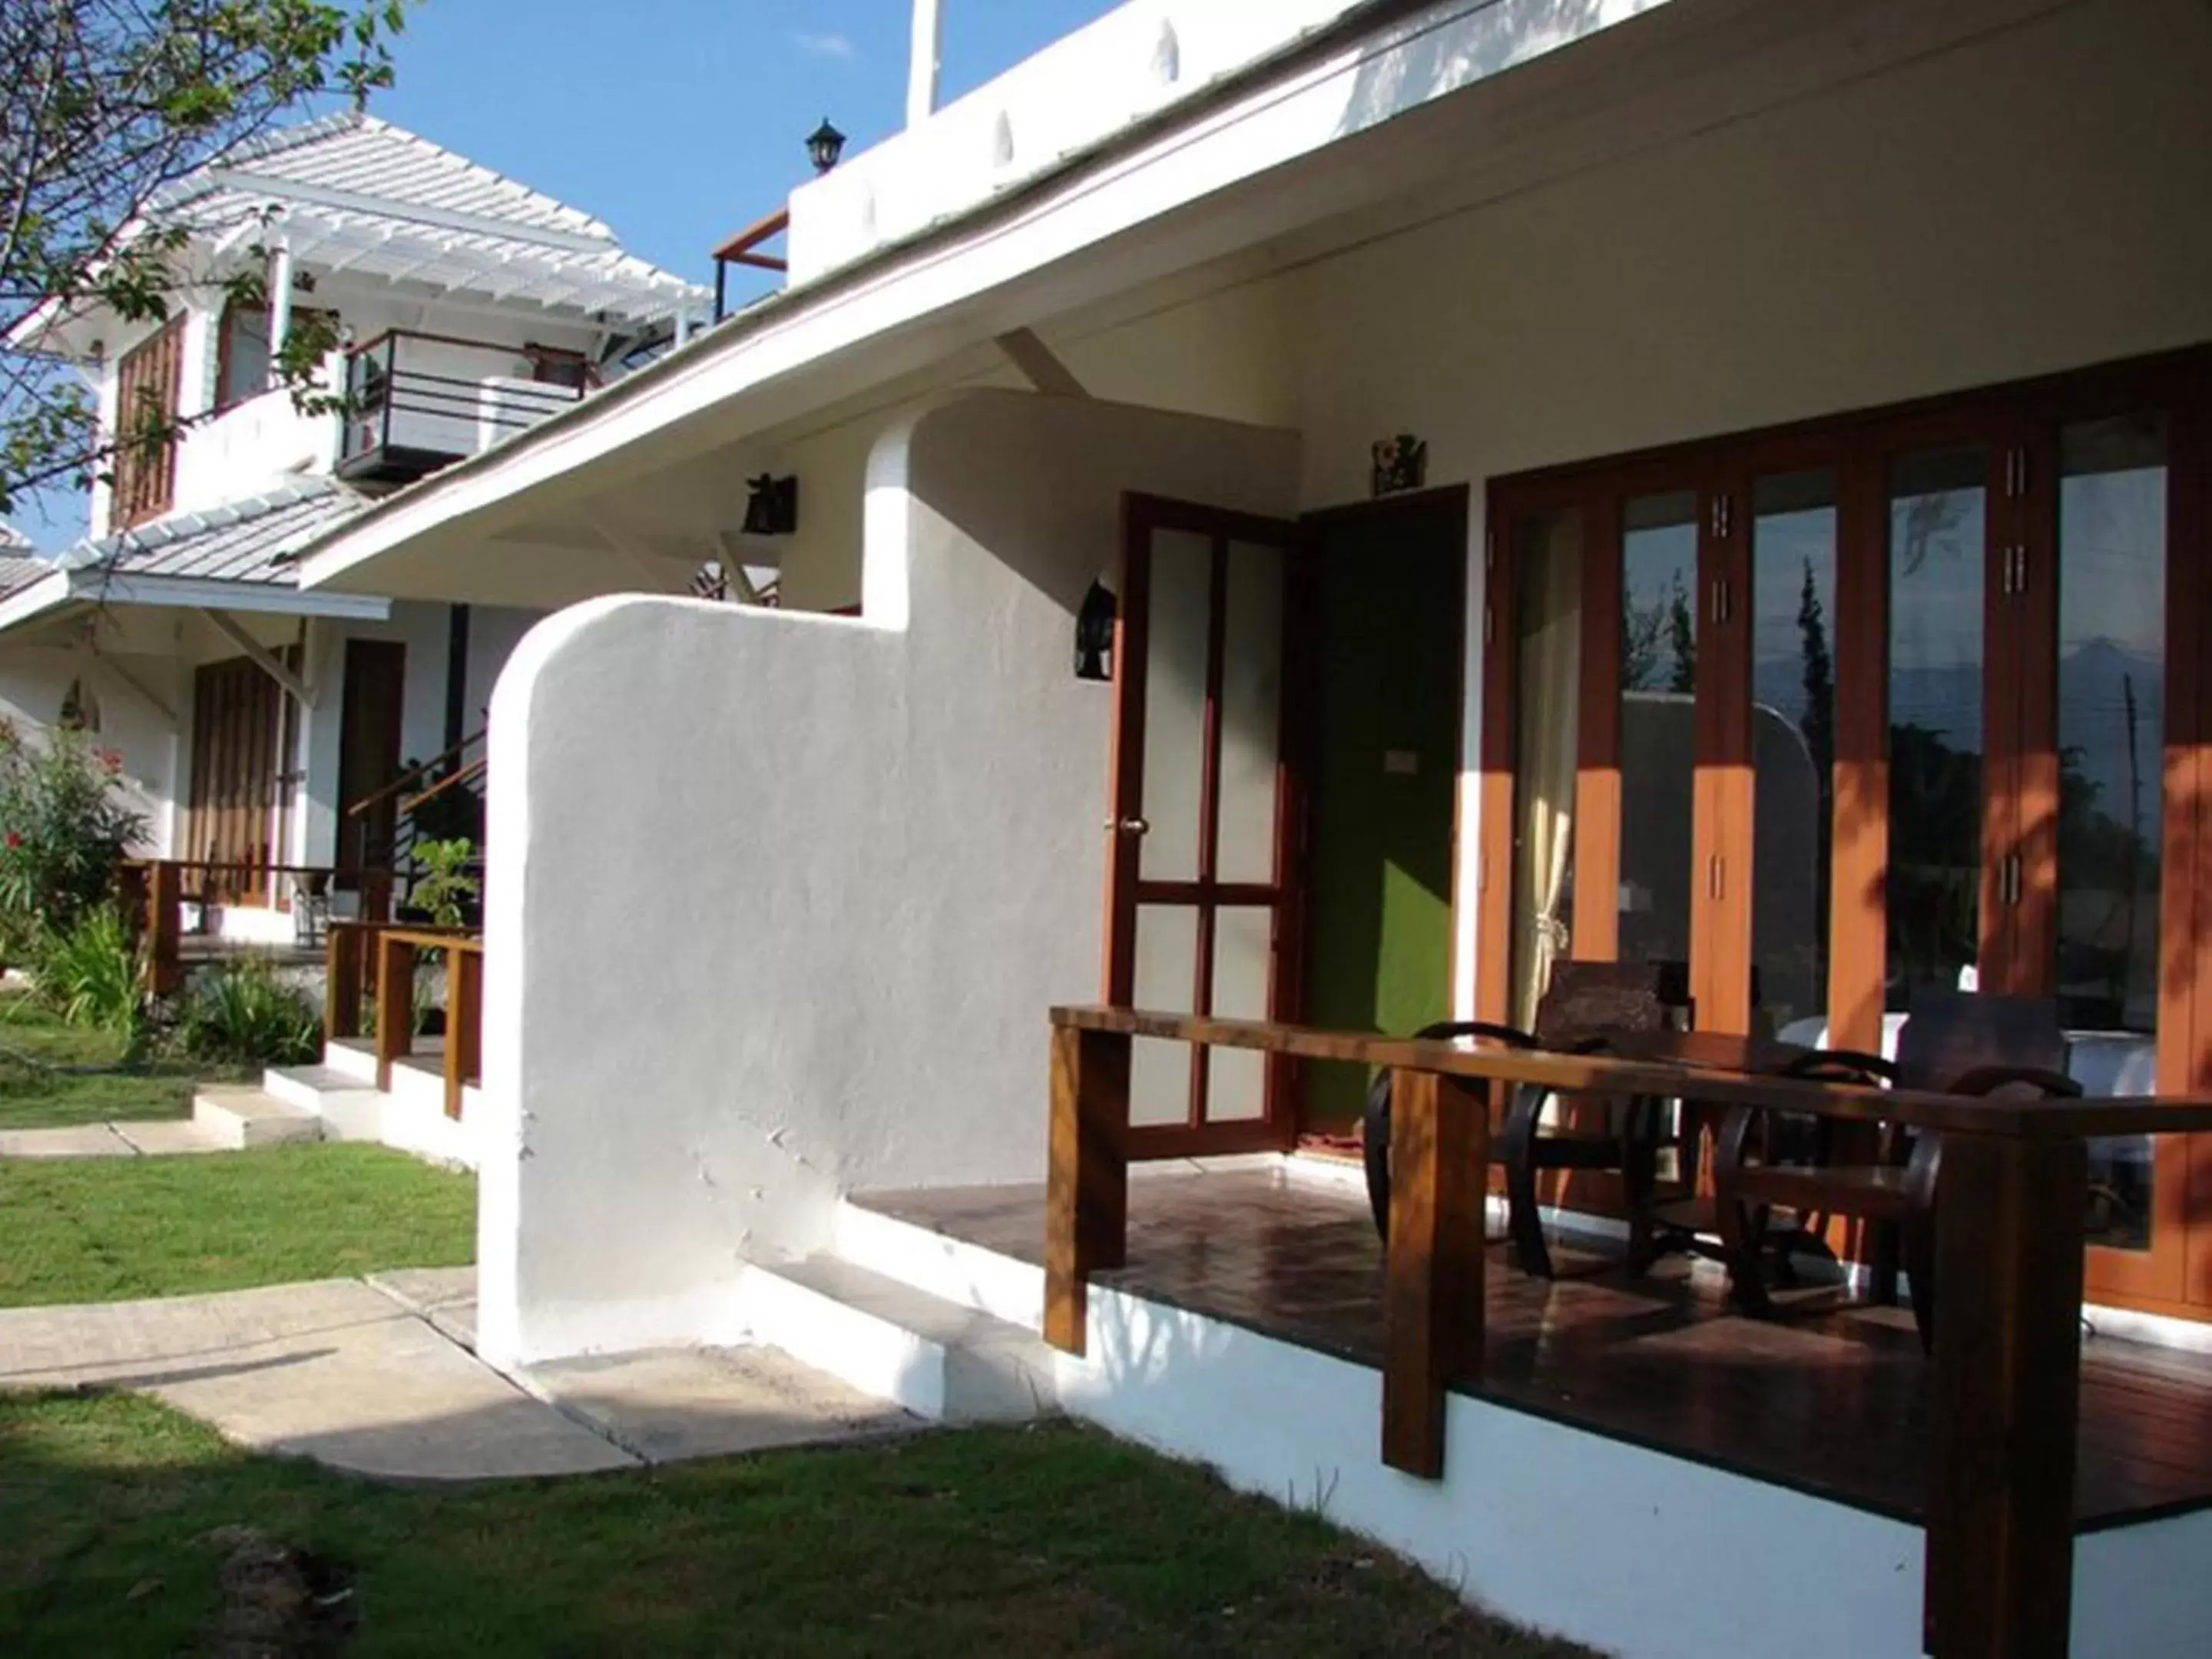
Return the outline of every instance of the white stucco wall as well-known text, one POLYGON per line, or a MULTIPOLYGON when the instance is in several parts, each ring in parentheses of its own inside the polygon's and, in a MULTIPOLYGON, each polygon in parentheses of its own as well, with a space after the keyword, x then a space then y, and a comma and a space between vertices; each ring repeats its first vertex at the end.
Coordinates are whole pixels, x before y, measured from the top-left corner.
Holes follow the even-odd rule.
MULTIPOLYGON (((185 748, 176 729, 106 663, 86 652, 54 646, 22 646, 0 642, 0 719, 10 722, 30 741, 45 742, 74 683, 97 704, 97 729, 87 732, 86 742, 97 751, 118 757, 122 802, 145 818, 147 828, 136 850, 158 855, 169 848, 175 827, 173 807, 185 748)), ((125 655, 116 659, 120 667, 175 707, 179 695, 177 665, 173 658, 125 655)))
POLYGON ((484 1129, 480 1231, 482 1341, 497 1361, 711 1337, 726 1326, 740 1255, 805 1249, 824 1239, 840 1193, 876 1185, 1032 1178, 1042 1158, 1046 1005, 1097 989, 1108 691, 1072 676, 1073 616, 1090 581, 1115 556, 1121 492, 1133 488, 1279 513, 1293 499, 1296 439, 1287 433, 1016 393, 980 392, 919 416, 882 440, 869 474, 865 620, 769 613, 668 599, 604 599, 558 615, 526 638, 494 698, 491 840, 501 851, 489 895, 484 1129))

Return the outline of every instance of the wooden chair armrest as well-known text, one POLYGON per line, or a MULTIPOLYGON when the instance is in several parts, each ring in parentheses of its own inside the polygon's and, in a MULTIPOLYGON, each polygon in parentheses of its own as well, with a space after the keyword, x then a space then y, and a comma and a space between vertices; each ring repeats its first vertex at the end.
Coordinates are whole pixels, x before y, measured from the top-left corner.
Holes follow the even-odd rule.
POLYGON ((1717 1194, 1725 1195, 1731 1181, 1743 1168, 1745 1146, 1755 1118, 1762 1109, 1741 1104, 1730 1107, 1716 1139, 1711 1170, 1717 1194))
POLYGON ((1778 1074, 1786 1078, 1881 1083, 1895 1085, 1899 1077, 1894 1063, 1877 1054, 1852 1049, 1831 1048, 1816 1050, 1788 1063, 1778 1074))
POLYGON ((1516 1027, 1496 1022, 1473 1021, 1438 1023, 1422 1028, 1414 1034, 1414 1041, 1440 1041, 1464 1037, 1476 1037, 1498 1042, 1517 1048, 1533 1049, 1540 1046, 1534 1036, 1516 1027))
POLYGON ((1973 1067, 1946 1085, 1945 1092, 1962 1095, 1985 1096, 2008 1086, 2027 1086, 2035 1088, 2046 1096, 2057 1097, 2080 1097, 2083 1092, 2081 1085, 2072 1079, 2041 1067, 1994 1065, 1973 1067))

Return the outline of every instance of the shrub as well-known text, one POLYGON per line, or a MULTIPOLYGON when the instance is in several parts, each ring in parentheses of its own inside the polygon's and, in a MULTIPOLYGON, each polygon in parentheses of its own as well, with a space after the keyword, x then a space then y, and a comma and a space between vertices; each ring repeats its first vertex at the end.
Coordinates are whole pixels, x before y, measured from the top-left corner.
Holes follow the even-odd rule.
POLYGON ((185 998, 177 1025, 177 1042, 194 1060, 248 1066, 276 1066, 310 1063, 319 1057, 322 1042, 322 1017, 303 995, 283 984, 265 960, 249 958, 225 964, 195 979, 185 998))
POLYGON ((465 839, 419 842, 413 855, 427 873, 415 884, 410 902, 429 915, 436 925, 453 927, 463 925, 469 907, 480 893, 480 884, 466 872, 476 853, 473 843, 465 839))
POLYGON ((110 904, 82 913, 66 931, 48 927, 35 933, 32 963, 35 995, 71 1024, 112 1031, 134 1040, 140 1031, 144 989, 140 958, 120 914, 110 904))
POLYGON ((54 730, 42 744, 27 741, 11 723, 0 720, 0 945, 36 961, 40 934, 69 935, 86 914, 109 901, 127 848, 144 833, 146 821, 121 801, 119 780, 94 755, 81 732, 54 730))

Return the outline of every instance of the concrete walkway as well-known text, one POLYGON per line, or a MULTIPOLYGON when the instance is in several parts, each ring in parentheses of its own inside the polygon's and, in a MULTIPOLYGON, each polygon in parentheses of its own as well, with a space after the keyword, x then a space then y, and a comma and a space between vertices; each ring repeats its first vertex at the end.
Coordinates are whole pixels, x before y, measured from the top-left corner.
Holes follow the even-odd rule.
POLYGON ((0 1158, 50 1159, 54 1158, 118 1158, 219 1152, 229 1149, 219 1133, 191 1119, 149 1121, 113 1121, 64 1127, 0 1131, 0 1158))
POLYGON ((0 1310, 0 1390, 101 1388, 142 1391, 210 1424, 228 1438, 254 1451, 308 1456, 339 1469, 390 1479, 453 1480, 579 1474, 907 1431, 915 1420, 769 1349, 665 1352, 538 1367, 511 1379, 475 1357, 473 1269, 415 1271, 215 1295, 114 1304, 0 1310))

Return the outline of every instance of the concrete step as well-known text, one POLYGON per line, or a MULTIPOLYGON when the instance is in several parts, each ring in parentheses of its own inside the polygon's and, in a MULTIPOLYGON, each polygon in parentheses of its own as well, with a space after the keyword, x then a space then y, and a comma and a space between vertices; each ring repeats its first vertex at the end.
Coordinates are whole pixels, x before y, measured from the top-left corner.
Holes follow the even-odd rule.
POLYGON ((323 1059, 323 1066, 350 1077, 358 1085, 374 1087, 376 1080, 376 1066, 373 1041, 366 1036, 334 1039, 325 1043, 323 1059))
POLYGON ((1033 1332, 833 1255, 820 1253, 799 1262, 750 1268, 742 1295, 752 1338, 873 1397, 892 1401, 925 1420, 958 1423, 1026 1420, 1055 1409, 1054 1355, 1033 1332))
POLYGON ((1035 1332, 1042 1328, 1044 1282, 1042 1267, 867 1207, 864 1202, 848 1199, 840 1203, 834 1224, 834 1253, 848 1262, 955 1304, 1035 1332))
POLYGON ((381 1137, 384 1097, 349 1073, 325 1065, 270 1068, 264 1075, 262 1089, 272 1097, 321 1118, 329 1138, 344 1140, 379 1140, 381 1137))
POLYGON ((195 1094, 193 1120, 225 1148, 235 1149, 289 1142, 321 1140, 325 1132, 320 1116, 252 1085, 203 1088, 195 1094))

